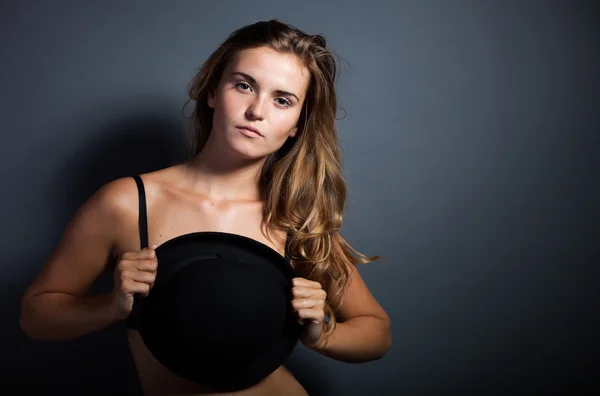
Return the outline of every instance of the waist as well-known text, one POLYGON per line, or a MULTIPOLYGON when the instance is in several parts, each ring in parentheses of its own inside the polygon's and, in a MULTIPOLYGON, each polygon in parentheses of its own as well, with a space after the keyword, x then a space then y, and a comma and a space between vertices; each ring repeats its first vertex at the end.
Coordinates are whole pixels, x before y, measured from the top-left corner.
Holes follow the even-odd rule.
MULTIPOLYGON (((188 395, 198 395, 223 396, 227 395, 246 396, 262 396, 282 394, 290 396, 309 396, 306 391, 289 370, 283 364, 257 384, 239 391, 222 393, 212 390, 205 385, 190 381, 177 375, 161 364, 152 354, 145 345, 138 331, 129 328, 127 331, 130 348, 144 396, 173 395, 183 394, 188 395)), ((197 359, 203 359, 199 355, 197 359)))

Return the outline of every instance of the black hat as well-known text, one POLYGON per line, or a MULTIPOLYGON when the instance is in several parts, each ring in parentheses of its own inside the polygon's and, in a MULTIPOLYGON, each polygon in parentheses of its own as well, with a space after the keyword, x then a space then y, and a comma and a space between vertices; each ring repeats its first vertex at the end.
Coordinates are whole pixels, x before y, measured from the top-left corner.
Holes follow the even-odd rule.
POLYGON ((230 391, 248 388, 262 380, 284 363, 296 346, 303 328, 296 320, 291 304, 292 279, 296 276, 289 261, 267 245, 245 236, 219 232, 198 232, 184 235, 165 242, 156 249, 158 265, 155 283, 148 296, 136 302, 139 310, 139 332, 148 349, 159 362, 179 376, 217 390, 230 391))

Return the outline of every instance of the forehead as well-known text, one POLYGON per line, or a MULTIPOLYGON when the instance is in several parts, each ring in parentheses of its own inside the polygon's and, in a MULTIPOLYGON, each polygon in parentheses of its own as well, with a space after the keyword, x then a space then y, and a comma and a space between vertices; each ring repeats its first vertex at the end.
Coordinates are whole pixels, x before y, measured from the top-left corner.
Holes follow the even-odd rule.
POLYGON ((231 61, 227 68, 226 73, 230 74, 233 72, 242 72, 251 76, 263 87, 269 89, 290 91, 303 96, 310 80, 310 74, 298 57, 292 54, 284 54, 269 48, 263 47, 240 50, 231 61))

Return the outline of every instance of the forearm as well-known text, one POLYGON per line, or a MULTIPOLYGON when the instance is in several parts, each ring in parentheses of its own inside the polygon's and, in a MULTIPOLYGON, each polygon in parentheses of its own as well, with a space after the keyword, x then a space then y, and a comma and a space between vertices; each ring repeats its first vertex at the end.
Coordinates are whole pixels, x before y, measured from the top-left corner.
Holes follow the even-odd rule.
POLYGON ((380 318, 371 316, 356 317, 344 322, 337 323, 334 331, 324 347, 317 349, 319 353, 337 360, 349 363, 355 363, 366 362, 376 360, 384 356, 391 347, 391 334, 389 322, 380 318))
POLYGON ((76 297, 61 293, 46 293, 23 301, 20 322, 21 327, 31 339, 46 341, 64 341, 89 334, 105 328, 121 319, 109 293, 93 296, 86 296, 76 297))

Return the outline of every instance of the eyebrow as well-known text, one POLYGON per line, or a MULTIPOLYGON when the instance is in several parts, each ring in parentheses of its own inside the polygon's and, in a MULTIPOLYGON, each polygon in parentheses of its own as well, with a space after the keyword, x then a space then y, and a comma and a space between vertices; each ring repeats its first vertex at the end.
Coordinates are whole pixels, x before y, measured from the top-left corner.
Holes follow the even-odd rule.
MULTIPOLYGON (((247 74, 242 72, 237 71, 230 74, 235 75, 237 75, 242 77, 246 79, 253 84, 256 84, 256 80, 251 76, 247 74)), ((300 101, 298 97, 298 96, 293 93, 281 90, 276 90, 275 92, 280 95, 287 95, 295 97, 298 102, 300 101)))

